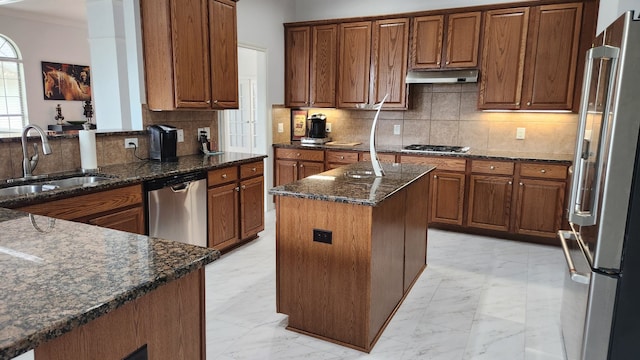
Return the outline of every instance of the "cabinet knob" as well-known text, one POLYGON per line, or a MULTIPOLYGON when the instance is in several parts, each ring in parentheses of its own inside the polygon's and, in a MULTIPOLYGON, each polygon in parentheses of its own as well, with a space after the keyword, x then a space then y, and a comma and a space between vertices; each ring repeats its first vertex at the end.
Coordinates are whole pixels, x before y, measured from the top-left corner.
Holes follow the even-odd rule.
POLYGON ((246 185, 242 185, 241 187, 243 190, 246 189, 246 185))
POLYGON ((488 168, 490 168, 490 170, 494 170, 495 168, 496 167, 492 165, 488 168))
POLYGON ((344 160, 344 156, 340 156, 340 159, 343 160, 344 160))
POLYGON ((296 156, 299 157, 302 155, 300 153, 296 153, 296 156))
POLYGON ((438 178, 437 175, 434 175, 433 178, 436 179, 438 178))
POLYGON ((302 164, 300 164, 300 168, 303 168, 305 166, 302 164))
POLYGON ((516 106, 520 106, 520 102, 516 102, 515 104, 516 106))
POLYGON ((529 102, 531 101, 527 102, 527 106, 531 106, 531 102, 529 102))
POLYGON ((508 181, 508 185, 512 185, 512 181, 508 181))
POLYGON ((227 177, 227 175, 225 172, 224 175, 223 173, 221 177, 224 179, 228 178, 227 177))
POLYGON ((446 61, 445 64, 448 65, 449 63, 449 61, 446 61))
POLYGON ((441 64, 440 61, 436 61, 438 62, 435 64, 440 65, 441 64))
POLYGON ((252 172, 256 172, 257 170, 254 166, 251 170, 252 172))
POLYGON ((206 103, 209 104, 212 102, 210 100, 206 100, 206 103))
POLYGON ((519 182, 519 186, 523 186, 524 184, 521 182, 519 182))
POLYGON ((545 172, 546 174, 546 170, 545 169, 541 169, 540 172, 544 174, 545 172))
POLYGON ((239 187, 235 187, 235 191, 239 192, 240 191, 239 187))

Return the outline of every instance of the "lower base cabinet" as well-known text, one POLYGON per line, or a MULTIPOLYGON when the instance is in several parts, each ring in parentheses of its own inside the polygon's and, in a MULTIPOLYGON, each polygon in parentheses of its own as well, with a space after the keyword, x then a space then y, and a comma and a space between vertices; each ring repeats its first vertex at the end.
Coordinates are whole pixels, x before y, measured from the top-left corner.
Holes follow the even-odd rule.
POLYGON ((263 161, 239 165, 210 171, 208 175, 208 227, 209 233, 208 246, 222 251, 228 249, 242 242, 256 237, 258 233, 264 229, 264 192, 263 161))
POLYGON ((520 179, 518 186, 516 209, 515 233, 527 235, 553 237, 562 226, 563 210, 566 186, 564 181, 555 181, 531 179, 520 179))
POLYGON ((510 230, 510 221, 513 177, 495 176, 471 175, 469 187, 468 218, 467 225, 473 227, 506 232, 510 230))
POLYGON ((431 181, 430 211, 429 222, 436 222, 448 224, 459 225, 463 225, 463 210, 465 182, 465 174, 435 170, 433 173, 431 181))

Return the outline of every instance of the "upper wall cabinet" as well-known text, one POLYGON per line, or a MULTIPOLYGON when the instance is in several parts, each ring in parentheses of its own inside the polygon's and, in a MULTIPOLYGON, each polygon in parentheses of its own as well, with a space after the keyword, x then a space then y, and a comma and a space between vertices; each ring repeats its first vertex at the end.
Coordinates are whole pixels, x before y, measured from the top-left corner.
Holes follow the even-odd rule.
POLYGON ((580 31, 582 20, 582 3, 568 3, 524 8, 487 11, 485 17, 480 90, 478 108, 483 109, 539 110, 571 110, 573 103, 578 47, 580 43, 580 31))
POLYGON ((140 0, 147 102, 150 110, 202 109, 223 109, 238 108, 236 3, 232 0, 140 0))
POLYGON ((411 69, 471 68, 478 67, 478 54, 480 34, 481 12, 468 12, 446 15, 423 16, 413 18, 412 29, 410 64, 411 69), (445 22, 447 30, 444 34, 445 22))
POLYGON ((407 67, 408 49, 409 19, 403 18, 372 21, 345 23, 340 24, 339 33, 339 44, 337 105, 341 108, 359 108, 379 102, 388 94, 383 108, 406 108, 406 85, 405 80, 407 67))
POLYGON ((336 92, 335 88, 336 80, 337 45, 337 23, 328 25, 289 27, 285 28, 285 105, 291 107, 335 107, 336 92))

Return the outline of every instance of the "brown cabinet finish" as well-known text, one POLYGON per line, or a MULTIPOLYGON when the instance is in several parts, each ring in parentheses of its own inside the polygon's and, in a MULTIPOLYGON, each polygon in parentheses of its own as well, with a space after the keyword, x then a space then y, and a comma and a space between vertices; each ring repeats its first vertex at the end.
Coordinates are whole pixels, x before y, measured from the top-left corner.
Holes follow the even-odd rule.
POLYGON ((209 237, 208 242, 208 246, 219 250, 229 245, 233 245, 240 239, 239 232, 239 189, 236 182, 230 184, 218 186, 209 189, 207 202, 209 219, 208 226, 209 237))
POLYGON ((471 175, 470 177, 468 206, 467 215, 467 226, 507 232, 510 230, 510 221, 513 177, 503 176, 471 175))
POLYGON ((237 83, 237 46, 235 1, 227 0, 142 0, 140 3, 147 104, 150 110, 203 109, 214 109, 237 108, 238 104, 237 83))
POLYGON ((452 14, 448 16, 447 34, 446 41, 446 55, 444 59, 444 68, 475 68, 478 64, 478 54, 480 35, 481 12, 470 12, 468 13, 462 13, 452 14))
POLYGON ((582 15, 582 3, 576 3, 538 6, 531 13, 531 21, 525 66, 524 89, 522 109, 543 110, 572 109, 573 103, 574 91, 582 15))
POLYGON ((553 237, 557 236, 557 232, 562 226, 561 222, 563 217, 563 208, 565 196, 566 183, 561 181, 555 181, 521 178, 518 187, 516 210, 515 232, 519 234, 549 237, 553 237))
POLYGON ((358 162, 358 158, 359 156, 358 152, 343 151, 327 150, 325 153, 326 162, 327 162, 326 168, 331 169, 339 167, 345 165, 353 163, 358 162))
POLYGON ((240 233, 243 239, 253 236, 264 229, 264 185, 263 176, 253 178, 240 182, 240 222, 241 226, 240 233))
POLYGON ((236 3, 232 0, 209 0, 209 36, 211 80, 212 78, 211 90, 212 108, 217 109, 237 109, 239 105, 238 90, 238 69, 236 3))
POLYGON ((386 95, 388 95, 384 105, 385 108, 406 108, 407 88, 405 81, 407 70, 408 46, 409 21, 406 17, 402 19, 381 20, 373 22, 372 39, 371 78, 372 92, 369 98, 370 103, 380 103, 386 95))
POLYGON ((509 9, 493 10, 485 12, 484 27, 484 39, 482 51, 482 63, 478 109, 519 109, 522 95, 522 87, 527 34, 528 34, 529 8, 524 7, 509 9))
POLYGON ((310 74, 310 70, 309 66, 310 62, 310 26, 302 26, 296 27, 285 28, 285 105, 291 107, 302 107, 309 106, 310 74))
POLYGON ((145 224, 145 214, 142 206, 136 207, 124 210, 111 214, 104 215, 89 219, 88 222, 90 224, 112 229, 124 231, 132 233, 144 234, 145 224))
POLYGON ((362 22, 344 23, 340 24, 338 33, 339 39, 338 77, 337 88, 337 106, 340 108, 355 108, 361 105, 369 103, 370 83, 371 43, 371 33, 372 23, 369 21, 362 22))
MULTIPOLYGON (((391 163, 395 163, 396 161, 396 155, 394 154, 384 154, 378 153, 377 156, 379 161, 382 162, 391 163)), ((369 152, 361 152, 359 155, 359 161, 371 161, 371 157, 369 152)))
POLYGON ((275 186, 286 184, 303 178, 312 175, 320 173, 324 171, 324 166, 325 152, 321 150, 291 149, 281 148, 275 148, 275 186))
POLYGON ((412 33, 410 59, 410 69, 439 69, 441 65, 443 39, 444 15, 435 15, 433 16, 424 16, 412 18, 412 33))
POLYGON ((430 222, 436 222, 445 224, 462 225, 463 223, 464 200, 465 182, 465 174, 437 170, 433 172, 431 180, 431 194, 430 199, 431 205, 429 218, 430 222))

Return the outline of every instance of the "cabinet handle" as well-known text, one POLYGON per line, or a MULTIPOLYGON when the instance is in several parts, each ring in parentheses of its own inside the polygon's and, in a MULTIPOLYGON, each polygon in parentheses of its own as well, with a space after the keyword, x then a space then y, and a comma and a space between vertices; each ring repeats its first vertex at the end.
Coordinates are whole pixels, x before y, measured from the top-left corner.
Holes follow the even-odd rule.
POLYGON ((440 61, 437 61, 437 65, 440 65, 441 64, 440 61))
POLYGON ((541 169, 540 172, 544 174, 545 172, 546 174, 546 170, 545 169, 541 169))
POLYGON ((210 100, 206 100, 206 103, 209 104, 212 102, 210 100))
POLYGON ((296 153, 296 156, 299 157, 302 155, 300 153, 296 153))
POLYGON ((433 178, 436 179, 438 178, 437 175, 434 175, 433 178))
POLYGON ((340 156, 340 159, 343 160, 344 160, 344 156, 340 156))
POLYGON ((300 168, 303 168, 305 166, 302 164, 300 164, 300 168))
POLYGON ((519 182, 519 186, 523 186, 524 184, 521 182, 519 182))
POLYGON ((225 173, 224 175, 223 173, 221 177, 224 179, 228 178, 227 177, 227 174, 225 173))
POLYGON ((213 101, 215 105, 216 104, 218 103, 218 100, 215 100, 213 101))
POLYGON ((490 170, 494 170, 495 168, 496 167, 492 165, 488 168, 490 168, 490 170))
POLYGON ((251 170, 252 172, 256 172, 257 170, 254 166, 251 170))
POLYGON ((527 102, 527 106, 531 106, 531 102, 527 102))
POLYGON ((445 64, 448 65, 449 63, 449 61, 446 61, 445 64))
POLYGON ((508 185, 512 185, 512 181, 508 181, 508 185))
POLYGON ((235 187, 235 191, 239 192, 240 191, 239 187, 235 187))
POLYGON ((242 185, 241 187, 243 190, 246 189, 246 185, 242 185))

